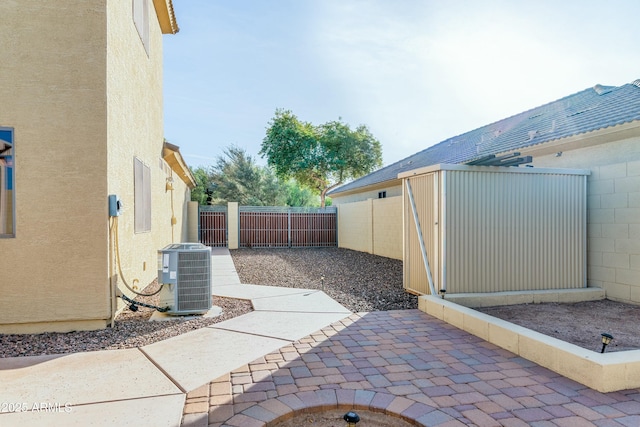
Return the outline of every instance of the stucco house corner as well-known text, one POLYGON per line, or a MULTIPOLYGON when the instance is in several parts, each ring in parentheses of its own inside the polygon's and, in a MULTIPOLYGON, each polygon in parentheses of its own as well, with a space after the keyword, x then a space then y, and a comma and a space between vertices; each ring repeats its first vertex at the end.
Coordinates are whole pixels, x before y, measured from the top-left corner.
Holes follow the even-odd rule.
POLYGON ((156 279, 157 251, 168 244, 187 240, 187 205, 195 182, 177 147, 164 141, 162 86, 162 36, 179 32, 171 0, 59 0, 53 8, 40 0, 22 0, 18 2, 1 2, 0 50, 5 59, 0 66, 0 262, 0 333, 31 333, 100 329, 110 324, 122 303, 114 291, 125 280, 141 289, 156 279), (109 195, 122 201, 118 218, 109 214, 109 195), (116 249, 122 264, 116 264, 116 249))

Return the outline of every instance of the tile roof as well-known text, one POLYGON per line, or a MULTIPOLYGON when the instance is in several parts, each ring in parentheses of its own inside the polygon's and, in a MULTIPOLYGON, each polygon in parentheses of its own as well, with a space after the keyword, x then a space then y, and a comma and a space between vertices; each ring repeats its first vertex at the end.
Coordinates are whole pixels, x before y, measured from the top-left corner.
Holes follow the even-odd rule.
POLYGON ((399 173, 440 163, 458 164, 465 163, 490 155, 527 147, 624 123, 640 120, 640 79, 619 87, 598 85, 549 103, 441 142, 393 164, 389 165, 331 191, 330 195, 352 190, 396 179, 399 173))

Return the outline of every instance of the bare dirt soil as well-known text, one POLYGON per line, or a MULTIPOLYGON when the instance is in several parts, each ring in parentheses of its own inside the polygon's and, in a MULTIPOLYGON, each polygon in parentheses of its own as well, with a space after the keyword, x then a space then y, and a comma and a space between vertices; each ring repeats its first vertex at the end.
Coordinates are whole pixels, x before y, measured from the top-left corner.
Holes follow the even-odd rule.
POLYGON ((620 351, 640 349, 640 306, 605 300, 566 304, 554 303, 528 304, 483 308, 475 309, 490 315, 590 350, 600 352, 602 348, 601 333, 608 333, 613 335, 614 339, 606 348, 606 352, 620 351))

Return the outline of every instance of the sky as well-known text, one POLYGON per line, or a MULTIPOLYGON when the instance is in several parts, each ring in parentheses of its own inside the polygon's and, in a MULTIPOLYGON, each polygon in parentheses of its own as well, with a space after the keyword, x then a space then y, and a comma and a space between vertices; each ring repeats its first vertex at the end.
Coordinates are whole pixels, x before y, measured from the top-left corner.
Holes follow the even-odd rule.
POLYGON ((290 110, 302 121, 318 124, 340 119, 354 128, 363 123, 381 143, 384 165, 389 165, 441 141, 599 84, 618 86, 640 79, 640 26, 637 22, 637 0, 472 1, 452 0, 172 0, 180 32, 164 36, 164 114, 165 138, 179 147, 187 163, 193 167, 213 165, 225 148, 234 145, 243 148, 260 164, 267 164, 259 155, 262 139, 277 108, 290 110))

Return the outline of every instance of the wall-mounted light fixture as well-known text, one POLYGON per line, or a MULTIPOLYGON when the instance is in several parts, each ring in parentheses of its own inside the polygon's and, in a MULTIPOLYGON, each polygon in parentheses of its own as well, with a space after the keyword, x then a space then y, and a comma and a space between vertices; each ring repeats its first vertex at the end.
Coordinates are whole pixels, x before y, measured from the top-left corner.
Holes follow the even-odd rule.
POLYGON ((173 178, 170 176, 166 178, 166 182, 165 191, 173 191, 174 189, 172 184, 173 182, 173 178))
POLYGON ((610 343, 614 338, 611 334, 607 333, 603 333, 601 334, 602 340, 602 346, 601 353, 604 353, 605 351, 606 346, 610 344, 610 343))

